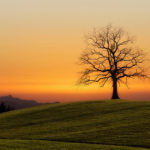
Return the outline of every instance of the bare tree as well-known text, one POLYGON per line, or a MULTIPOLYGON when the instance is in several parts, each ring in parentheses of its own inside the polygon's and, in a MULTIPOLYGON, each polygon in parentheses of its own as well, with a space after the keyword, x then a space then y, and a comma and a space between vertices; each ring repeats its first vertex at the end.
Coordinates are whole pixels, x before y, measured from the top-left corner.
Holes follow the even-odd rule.
POLYGON ((110 82, 112 84, 113 90, 112 99, 119 99, 118 92, 118 84, 122 83, 127 84, 128 77, 129 78, 143 77, 141 78, 147 77, 147 76, 142 65, 145 60, 144 58, 144 54, 142 50, 134 48, 134 46, 133 41, 123 29, 119 28, 115 28, 110 25, 109 25, 101 30, 94 30, 92 34, 88 35, 86 39, 87 39, 88 46, 87 47, 83 52, 80 58, 80 64, 85 66, 83 67, 85 67, 83 71, 79 80, 79 83, 88 85, 92 83, 98 83, 103 87, 106 83, 110 82))

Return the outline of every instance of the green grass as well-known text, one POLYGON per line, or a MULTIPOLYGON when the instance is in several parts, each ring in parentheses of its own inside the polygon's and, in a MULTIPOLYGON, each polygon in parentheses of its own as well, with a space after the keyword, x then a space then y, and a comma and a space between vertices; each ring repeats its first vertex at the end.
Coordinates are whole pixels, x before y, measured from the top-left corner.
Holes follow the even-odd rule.
POLYGON ((150 102, 133 102, 117 100, 115 101, 102 101, 86 102, 72 103, 52 104, 26 109, 19 110, 6 113, 0 114, 0 148, 11 150, 15 149, 19 150, 32 149, 45 150, 49 148, 59 150, 99 150, 137 150, 141 150, 150 149, 150 102))
POLYGON ((2 150, 35 150, 149 150, 145 148, 138 148, 123 146, 112 146, 96 144, 85 144, 77 143, 59 142, 43 141, 37 140, 0 140, 0 148, 2 148, 2 150))

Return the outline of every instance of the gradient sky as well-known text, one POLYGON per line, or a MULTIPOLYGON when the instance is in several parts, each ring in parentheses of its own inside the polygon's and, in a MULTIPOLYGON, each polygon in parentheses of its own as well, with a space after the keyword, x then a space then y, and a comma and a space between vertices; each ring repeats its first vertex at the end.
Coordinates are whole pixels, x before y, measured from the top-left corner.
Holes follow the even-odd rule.
MULTIPOLYGON (((36 99, 40 101, 67 101, 101 99, 109 98, 111 93, 111 87, 107 85, 104 89, 97 86, 90 86, 86 87, 82 86, 75 86, 76 82, 79 76, 78 73, 80 69, 77 63, 79 57, 82 51, 85 47, 84 39, 84 35, 91 31, 95 27, 103 27, 110 23, 111 23, 115 26, 122 27, 132 35, 136 36, 137 46, 145 50, 148 57, 150 53, 150 0, 128 0, 124 1, 118 0, 0 0, 0 95, 12 94, 12 95, 30 99, 36 99)), ((129 89, 124 86, 120 87, 119 92, 123 98, 134 99, 150 99, 150 81, 146 80, 132 80, 129 85, 129 89)), ((147 68, 149 68, 149 63, 147 63, 147 68)))

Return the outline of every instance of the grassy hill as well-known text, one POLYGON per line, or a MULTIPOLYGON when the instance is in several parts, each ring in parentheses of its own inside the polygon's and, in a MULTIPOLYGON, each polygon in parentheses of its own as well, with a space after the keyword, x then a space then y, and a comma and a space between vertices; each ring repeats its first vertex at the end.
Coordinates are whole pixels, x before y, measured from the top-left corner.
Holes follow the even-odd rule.
POLYGON ((14 111, 6 113, 0 114, 0 147, 4 150, 22 150, 26 149, 30 150, 45 150, 49 149, 58 150, 146 150, 150 149, 150 102, 132 102, 120 100, 112 101, 105 101, 83 102, 73 103, 51 104, 36 107, 14 111))

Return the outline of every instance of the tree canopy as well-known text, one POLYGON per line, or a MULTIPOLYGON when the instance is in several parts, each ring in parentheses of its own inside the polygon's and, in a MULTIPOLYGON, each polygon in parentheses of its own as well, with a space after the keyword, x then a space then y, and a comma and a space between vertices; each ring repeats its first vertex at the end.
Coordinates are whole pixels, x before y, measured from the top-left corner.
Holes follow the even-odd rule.
POLYGON ((122 83, 127 84, 128 78, 133 78, 140 77, 144 78, 147 77, 143 64, 145 60, 144 54, 143 50, 136 48, 135 48, 133 40, 122 28, 116 28, 111 25, 109 25, 104 28, 100 30, 95 30, 90 34, 87 37, 86 35, 87 47, 83 52, 80 58, 80 64, 84 66, 84 68, 82 72, 81 71, 81 76, 79 80, 79 83, 89 85, 87 84, 97 83, 101 86, 103 87, 106 83, 110 82, 112 84, 113 90, 112 99, 119 99, 117 88, 119 86, 117 85, 122 83))

